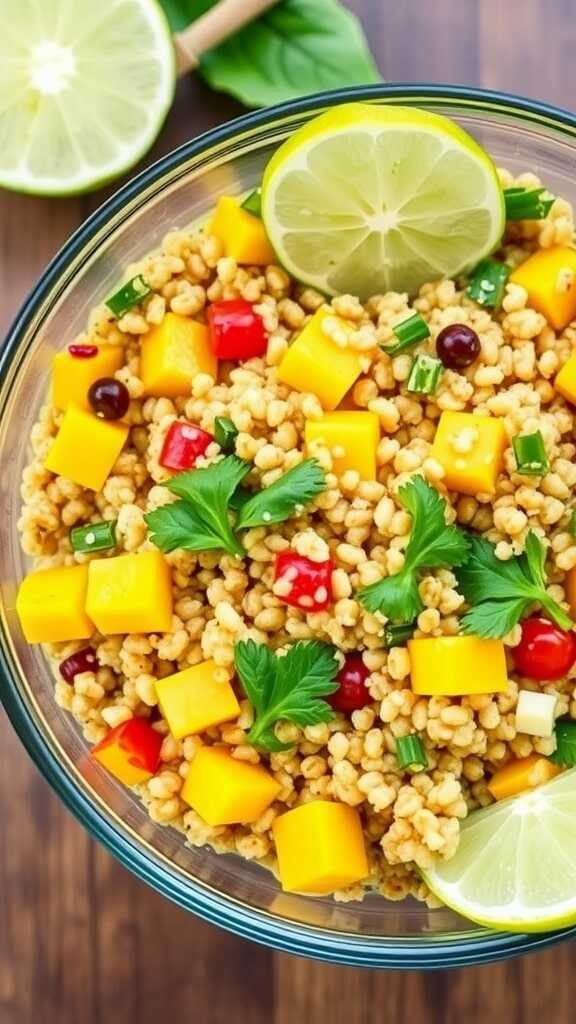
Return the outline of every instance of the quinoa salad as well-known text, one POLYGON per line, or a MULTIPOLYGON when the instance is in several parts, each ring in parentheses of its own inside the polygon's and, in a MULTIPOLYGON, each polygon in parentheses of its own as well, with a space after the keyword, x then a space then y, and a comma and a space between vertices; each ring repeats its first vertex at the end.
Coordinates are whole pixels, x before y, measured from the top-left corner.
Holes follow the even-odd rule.
POLYGON ((576 256, 572 207, 528 170, 518 176, 497 170, 508 217, 500 241, 466 272, 425 280, 415 289, 329 294, 294 278, 278 261, 258 195, 221 197, 203 227, 167 227, 160 249, 127 268, 121 286, 87 316, 86 328, 55 356, 51 391, 31 431, 31 455, 22 480, 21 545, 31 564, 16 603, 26 640, 42 643, 53 670, 55 702, 75 718, 100 767, 137 792, 153 821, 182 831, 183 842, 245 857, 274 872, 286 890, 360 901, 370 891, 395 901, 410 895, 437 906, 427 873, 454 857, 468 816, 553 779, 576 762, 573 616, 576 612, 576 355, 576 256))

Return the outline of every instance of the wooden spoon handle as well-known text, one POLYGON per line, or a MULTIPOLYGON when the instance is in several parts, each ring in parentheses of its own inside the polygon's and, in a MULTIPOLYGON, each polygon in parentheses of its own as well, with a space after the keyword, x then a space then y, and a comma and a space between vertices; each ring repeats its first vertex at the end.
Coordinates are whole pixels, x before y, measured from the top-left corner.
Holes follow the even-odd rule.
POLYGON ((182 75, 196 68, 202 55, 239 29, 274 5, 278 0, 221 0, 218 4, 212 8, 186 29, 174 35, 178 75, 182 75))

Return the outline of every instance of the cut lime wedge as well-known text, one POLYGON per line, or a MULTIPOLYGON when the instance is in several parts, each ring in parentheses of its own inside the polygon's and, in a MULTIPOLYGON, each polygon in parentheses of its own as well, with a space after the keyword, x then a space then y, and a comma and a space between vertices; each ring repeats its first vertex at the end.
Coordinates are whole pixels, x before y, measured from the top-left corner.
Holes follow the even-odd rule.
POLYGON ((441 900, 464 916, 482 925, 508 931, 535 932, 552 930, 576 924, 576 769, 562 773, 552 781, 520 796, 497 803, 472 814, 463 822, 459 847, 454 858, 422 873, 429 887, 441 900))
POLYGON ((3 0, 0 39, 0 187, 49 195, 61 195, 90 190, 130 168, 151 145, 159 131, 172 100, 175 80, 174 53, 168 25, 159 4, 152 0, 3 0))
POLYGON ((422 283, 467 270, 496 247, 503 233, 505 220, 503 195, 493 162, 477 142, 456 124, 439 115, 409 108, 349 104, 334 108, 300 129, 275 152, 263 176, 262 214, 270 240, 282 263, 294 277, 327 293, 350 292, 363 298, 390 290, 415 292, 422 283))

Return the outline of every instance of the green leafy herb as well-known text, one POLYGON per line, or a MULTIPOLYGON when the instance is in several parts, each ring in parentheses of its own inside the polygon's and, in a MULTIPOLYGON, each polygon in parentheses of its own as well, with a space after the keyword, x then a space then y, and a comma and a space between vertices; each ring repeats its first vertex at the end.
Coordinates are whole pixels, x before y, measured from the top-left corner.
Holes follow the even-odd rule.
POLYGON ((556 198, 544 187, 529 189, 522 187, 511 187, 504 190, 505 207, 507 220, 535 219, 542 219, 546 218, 556 198))
POLYGON ((556 764, 569 768, 576 767, 576 722, 569 720, 561 720, 556 723, 554 732, 556 737, 557 745, 556 750, 550 755, 549 759, 556 764))
POLYGON ((301 726, 306 726, 328 721, 334 717, 333 708, 322 698, 335 692, 339 688, 335 678, 339 670, 339 664, 333 647, 316 641, 298 641, 283 655, 273 654, 267 646, 250 640, 237 642, 235 649, 235 666, 237 674, 254 709, 254 723, 248 735, 248 742, 267 751, 283 751, 291 746, 283 743, 276 737, 275 726, 281 719, 301 726))
POLYGON ((325 475, 316 459, 308 459, 289 470, 268 487, 258 492, 242 506, 237 523, 237 528, 249 528, 281 522, 285 520, 301 509, 325 489, 325 475))
POLYGON ((484 637, 501 637, 507 634, 534 604, 538 604, 555 623, 567 630, 573 625, 569 616, 546 592, 545 561, 545 548, 536 534, 530 530, 526 539, 525 549, 522 554, 505 561, 497 558, 494 545, 485 539, 475 536, 471 538, 470 558, 456 571, 461 592, 472 606, 464 616, 461 623, 465 633, 474 634, 484 637))
MULTIPOLYGON (((214 89, 230 93, 249 106, 258 107, 285 101, 306 94, 326 89, 380 81, 380 77, 358 20, 347 8, 336 0, 283 0, 202 57, 199 72, 214 89)), ((180 30, 214 6, 217 0, 161 0, 174 32, 180 30)))
POLYGON ((177 548, 195 551, 222 549, 231 554, 242 557, 245 553, 231 526, 229 515, 230 501, 237 487, 250 470, 250 465, 234 456, 230 456, 208 467, 179 474, 166 483, 167 488, 184 500, 158 508, 145 517, 153 543, 163 551, 171 551, 177 548))
POLYGON ((467 558, 469 543, 465 534, 455 526, 447 525, 445 519, 446 503, 436 490, 417 475, 399 489, 399 498, 403 506, 412 514, 412 525, 410 537, 405 553, 405 563, 400 571, 360 590, 358 595, 361 603, 370 612, 380 611, 390 619, 402 623, 411 622, 424 607, 418 589, 418 570, 424 568, 460 566, 467 558))

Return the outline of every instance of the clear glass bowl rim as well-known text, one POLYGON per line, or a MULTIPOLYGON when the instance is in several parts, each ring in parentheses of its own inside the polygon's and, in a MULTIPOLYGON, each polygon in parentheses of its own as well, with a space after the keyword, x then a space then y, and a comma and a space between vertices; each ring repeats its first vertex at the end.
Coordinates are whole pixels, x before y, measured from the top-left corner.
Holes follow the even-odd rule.
MULTIPOLYGON (((435 969, 487 963, 542 949, 576 934, 576 927, 551 933, 515 934, 476 929, 463 936, 457 933, 409 938, 380 939, 339 933, 279 919, 264 911, 251 909, 196 882, 170 872, 160 862, 154 863, 133 841, 122 835, 93 802, 75 788, 12 679, 9 644, 3 622, 0 640, 0 697, 15 731, 42 774, 77 819, 130 871, 176 904, 229 931, 278 950, 328 962, 357 966, 402 969, 435 969)), ((511 114, 524 121, 549 126, 576 139, 576 116, 564 108, 506 93, 465 86, 419 83, 401 83, 358 87, 323 92, 247 114, 201 134, 152 164, 112 195, 73 234, 48 265, 24 303, 8 331, 0 356, 0 382, 4 382, 22 354, 22 341, 30 325, 57 284, 66 266, 79 257, 104 227, 124 206, 187 160, 241 133, 297 114, 345 102, 379 100, 456 104, 476 112, 511 114)))

